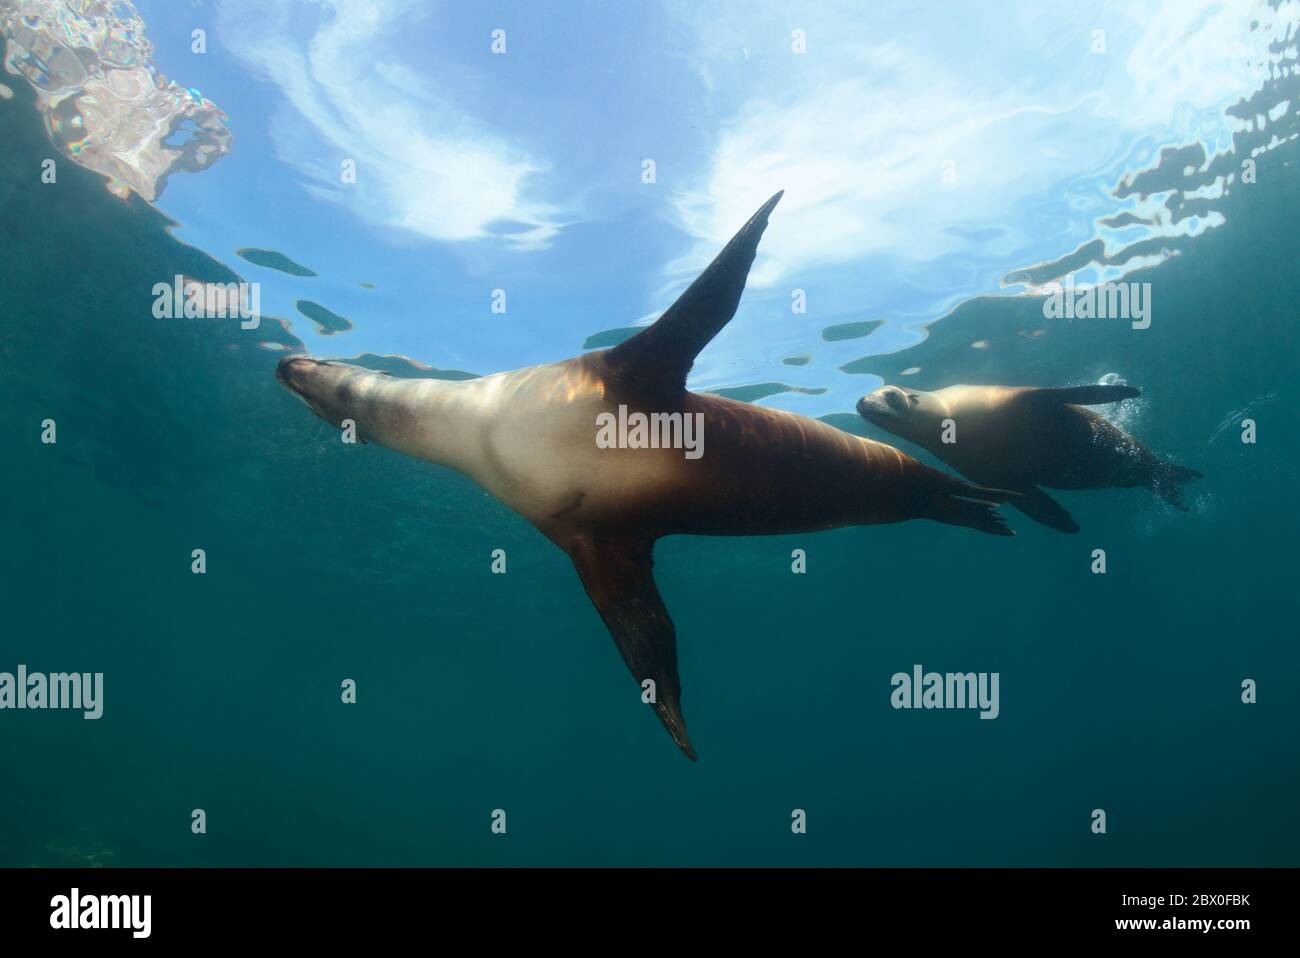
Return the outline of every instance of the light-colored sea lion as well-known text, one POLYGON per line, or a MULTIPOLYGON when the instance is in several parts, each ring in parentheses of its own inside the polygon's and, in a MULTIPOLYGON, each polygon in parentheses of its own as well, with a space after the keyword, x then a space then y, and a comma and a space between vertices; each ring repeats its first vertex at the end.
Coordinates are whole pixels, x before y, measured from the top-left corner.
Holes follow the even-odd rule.
POLYGON ((1136 439, 1084 406, 1109 403, 1140 396, 1138 388, 1125 385, 1091 385, 1067 387, 952 386, 931 393, 889 385, 864 396, 857 405, 858 413, 869 422, 924 448, 975 482, 1015 490, 1022 495, 1010 503, 1041 524, 1072 534, 1080 528, 1066 510, 1038 487, 1071 490, 1145 486, 1179 510, 1188 511, 1181 494, 1181 483, 1203 475, 1198 471, 1161 460, 1136 439))
POLYGON ((342 363, 299 356, 282 359, 276 377, 328 422, 354 421, 356 435, 412 456, 458 469, 522 515, 568 554, 637 683, 654 682, 654 710, 683 752, 694 759, 681 710, 674 627, 652 577, 652 547, 658 538, 672 534, 743 535, 807 532, 843 526, 926 518, 1004 536, 1012 534, 992 504, 1013 494, 974 486, 920 463, 890 446, 870 441, 795 414, 686 390, 685 380, 697 354, 733 316, 778 192, 747 222, 708 268, 654 324, 614 348, 566 360, 465 381, 405 380, 342 363))

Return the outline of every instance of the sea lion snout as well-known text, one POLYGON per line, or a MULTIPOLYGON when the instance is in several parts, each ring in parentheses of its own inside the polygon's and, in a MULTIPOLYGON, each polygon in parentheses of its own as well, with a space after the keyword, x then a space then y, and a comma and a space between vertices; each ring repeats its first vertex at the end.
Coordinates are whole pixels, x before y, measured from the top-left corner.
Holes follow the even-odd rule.
POLYGON ((275 373, 277 380, 290 391, 298 396, 320 417, 335 423, 346 413, 342 408, 348 397, 342 381, 347 373, 356 370, 345 364, 317 359, 302 355, 284 357, 278 364, 275 373))
POLYGON ((284 386, 294 392, 298 392, 297 383, 304 382, 308 368, 317 361, 302 355, 287 356, 280 360, 275 371, 276 379, 284 386))
POLYGON ((287 388, 305 399, 319 398, 324 391, 335 387, 344 373, 353 368, 345 364, 299 354, 282 358, 277 366, 275 374, 278 381, 287 388))
POLYGON ((862 397, 857 404, 857 413, 867 421, 877 425, 882 425, 887 422, 895 421, 909 409, 909 400, 904 391, 894 386, 884 386, 862 397))

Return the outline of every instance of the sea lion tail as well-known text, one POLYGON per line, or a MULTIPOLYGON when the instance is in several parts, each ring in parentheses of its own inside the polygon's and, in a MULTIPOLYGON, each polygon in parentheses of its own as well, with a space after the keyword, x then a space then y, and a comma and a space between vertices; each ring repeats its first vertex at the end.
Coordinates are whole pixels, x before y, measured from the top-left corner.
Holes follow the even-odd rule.
POLYGON ((1167 462, 1159 462, 1151 473, 1150 488, 1165 501, 1178 510, 1185 512, 1189 511, 1182 494, 1182 484, 1190 480, 1203 478, 1203 474, 1197 470, 1167 462))

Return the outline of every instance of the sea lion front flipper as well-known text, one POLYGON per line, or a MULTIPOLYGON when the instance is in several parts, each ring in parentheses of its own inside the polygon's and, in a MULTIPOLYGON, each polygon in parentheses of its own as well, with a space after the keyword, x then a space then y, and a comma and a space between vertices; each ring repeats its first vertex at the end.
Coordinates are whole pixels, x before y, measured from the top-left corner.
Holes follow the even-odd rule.
POLYGON ((648 679, 654 682, 654 710, 682 752, 693 761, 698 758, 689 739, 680 703, 681 692, 677 661, 675 628, 653 579, 652 541, 639 539, 591 538, 583 537, 567 544, 567 550, 589 596, 608 628, 625 662, 640 686, 648 679))
POLYGON ((1047 387, 1026 389, 1024 395, 1033 399, 1062 404, 1083 405, 1105 404, 1138 397, 1142 394, 1138 388, 1126 385, 1099 385, 1093 385, 1066 387, 1047 387))
POLYGON ((1061 532, 1073 534, 1081 529, 1065 508, 1035 485, 1018 490, 1022 497, 1010 501, 1011 505, 1039 523, 1061 532))
POLYGON ((782 191, 775 194, 745 223, 714 260, 654 324, 609 351, 605 360, 615 372, 643 383, 676 390, 684 389, 687 375, 697 355, 735 314, 761 237, 767 225, 769 215, 783 195, 782 191))

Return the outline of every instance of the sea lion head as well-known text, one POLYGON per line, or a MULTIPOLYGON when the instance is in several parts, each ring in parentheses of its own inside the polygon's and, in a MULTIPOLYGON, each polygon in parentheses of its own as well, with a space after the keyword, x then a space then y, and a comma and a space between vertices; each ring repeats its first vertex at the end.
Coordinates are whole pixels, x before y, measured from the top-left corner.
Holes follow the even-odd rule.
POLYGON ((886 385, 862 397, 857 404, 857 411, 866 421, 895 435, 910 439, 926 436, 932 432, 936 414, 940 412, 938 401, 931 394, 918 390, 886 385))
POLYGON ((348 411, 352 404, 354 388, 354 377, 366 371, 345 363, 317 359, 296 354, 281 360, 276 369, 276 377, 279 382, 302 399, 319 417, 335 425, 352 414, 348 411))

